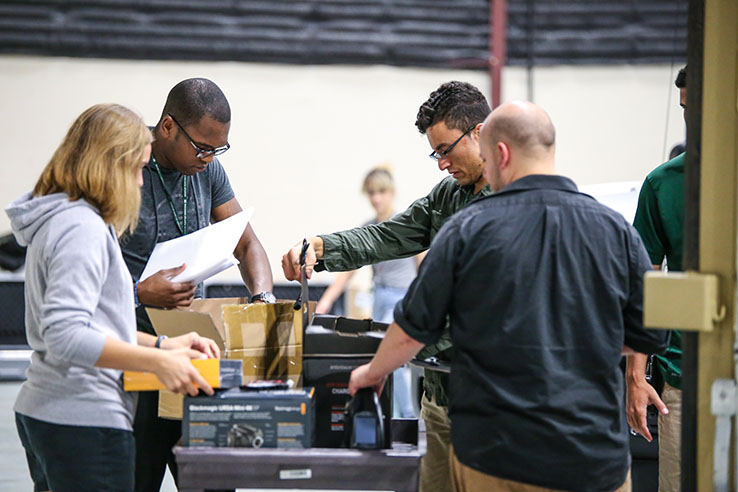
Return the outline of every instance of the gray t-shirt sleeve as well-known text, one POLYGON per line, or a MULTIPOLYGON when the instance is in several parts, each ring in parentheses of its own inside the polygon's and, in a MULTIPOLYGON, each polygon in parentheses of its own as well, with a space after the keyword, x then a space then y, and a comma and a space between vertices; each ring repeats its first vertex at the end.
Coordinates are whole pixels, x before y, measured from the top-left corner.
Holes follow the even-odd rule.
POLYGON ((212 200, 211 205, 212 210, 234 198, 235 196, 230 184, 229 179, 223 167, 216 157, 207 168, 210 175, 211 193, 212 200))

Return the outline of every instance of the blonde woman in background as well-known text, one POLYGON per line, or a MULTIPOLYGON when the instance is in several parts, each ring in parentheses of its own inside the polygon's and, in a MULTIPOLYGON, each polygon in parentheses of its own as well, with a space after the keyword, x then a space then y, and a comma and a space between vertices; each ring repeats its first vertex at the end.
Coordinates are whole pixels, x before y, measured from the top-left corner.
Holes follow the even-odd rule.
POLYGON ((136 225, 140 200, 141 170, 150 158, 152 135, 136 113, 116 104, 100 104, 89 108, 77 118, 41 175, 33 191, 25 194, 5 209, 18 242, 28 246, 25 286, 26 309, 25 313, 26 335, 33 352, 26 379, 15 402, 16 422, 36 491, 72 492, 89 491, 132 491, 134 483, 134 440, 131 428, 136 395, 123 392, 121 372, 125 369, 153 372, 172 392, 197 394, 195 384, 211 395, 212 389, 190 363, 190 359, 220 356, 214 341, 192 334, 164 340, 136 331, 131 277, 121 255, 117 237, 136 225))
MULTIPOLYGON (((422 254, 414 257, 386 261, 372 265, 373 273, 373 303, 372 316, 374 320, 390 324, 393 319, 393 311, 396 303, 402 300, 409 286, 416 275, 418 266, 424 254, 422 254)), ((364 179, 362 190, 367 196, 377 216, 363 225, 381 223, 394 215, 395 188, 392 174, 389 165, 380 165, 370 171, 364 179)), ((400 417, 410 418, 415 416, 415 410, 411 397, 410 368, 404 367, 393 373, 395 411, 400 417)), ((315 312, 325 314, 330 312, 335 302, 345 290, 356 270, 336 273, 333 284, 328 287, 318 302, 315 312)))

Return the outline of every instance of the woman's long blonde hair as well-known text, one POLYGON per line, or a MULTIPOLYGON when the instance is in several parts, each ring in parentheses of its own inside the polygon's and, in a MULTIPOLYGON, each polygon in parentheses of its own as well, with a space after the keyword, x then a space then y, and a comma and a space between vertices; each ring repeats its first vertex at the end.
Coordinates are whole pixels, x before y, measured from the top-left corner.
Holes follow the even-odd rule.
POLYGON ((138 168, 144 156, 145 147, 152 142, 152 135, 138 114, 118 104, 98 104, 86 110, 75 121, 43 171, 34 188, 34 196, 41 196, 64 191, 71 200, 84 199, 98 208, 100 215, 107 224, 113 225, 119 235, 136 227, 141 197, 137 181, 138 168))

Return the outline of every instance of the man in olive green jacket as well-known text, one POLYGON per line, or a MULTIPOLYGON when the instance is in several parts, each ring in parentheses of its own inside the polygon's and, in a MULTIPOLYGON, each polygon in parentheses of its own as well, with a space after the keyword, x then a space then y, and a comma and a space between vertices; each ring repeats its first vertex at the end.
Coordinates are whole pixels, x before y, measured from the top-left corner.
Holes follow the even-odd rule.
MULTIPOLYGON (((467 83, 452 81, 442 84, 420 107, 415 124, 421 133, 426 135, 432 150, 430 158, 451 175, 436 185, 427 196, 418 199, 406 210, 383 222, 334 233, 309 238, 310 246, 306 259, 308 279, 311 275, 313 264, 316 270, 345 271, 384 261, 412 256, 427 250, 436 234, 447 219, 474 199, 492 193, 482 174, 484 164, 480 157, 479 134, 483 121, 491 110, 485 98, 477 88, 467 83)), ((449 468, 450 424, 447 407, 448 378, 443 373, 425 370, 421 417, 426 421, 427 450, 421 465, 420 492, 445 492, 452 491, 449 468)), ((443 361, 449 361, 454 354, 448 329, 436 345, 425 347, 417 356, 422 359, 433 356, 443 361)), ((299 256, 303 244, 298 243, 283 256, 282 263, 285 276, 288 280, 300 280, 299 256)))

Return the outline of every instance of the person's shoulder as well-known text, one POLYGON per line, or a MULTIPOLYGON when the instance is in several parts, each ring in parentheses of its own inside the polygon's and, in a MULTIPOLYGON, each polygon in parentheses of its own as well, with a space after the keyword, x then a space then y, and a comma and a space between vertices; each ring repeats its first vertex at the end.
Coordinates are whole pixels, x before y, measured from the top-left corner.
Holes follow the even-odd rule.
POLYGON ((469 185, 461 186, 453 176, 447 176, 435 185, 427 196, 433 202, 445 204, 451 204, 468 201, 474 198, 474 185, 469 185))
POLYGON ((451 194, 456 192, 461 189, 461 187, 456 179, 451 176, 447 176, 435 185, 430 191, 430 195, 451 194))
POLYGON ((72 202, 65 208, 57 213, 51 225, 49 239, 54 243, 61 241, 82 245, 89 249, 99 245, 104 245, 114 240, 110 232, 110 228, 104 221, 95 207, 83 199, 79 199, 72 202))
POLYGON ((480 221, 489 222, 497 219, 502 214, 498 203, 492 200, 497 195, 488 195, 477 198, 467 205, 454 213, 447 222, 453 222, 459 227, 480 221))
POLYGON ((682 177, 684 172, 684 161, 685 153, 683 153, 658 166, 649 173, 646 179, 652 183, 657 183, 663 180, 678 177, 682 177))
POLYGON ((62 210, 57 213, 57 218, 70 227, 81 228, 89 230, 97 230, 101 229, 105 230, 106 226, 98 210, 95 206, 84 199, 82 198, 75 200, 70 200, 67 206, 62 210))

